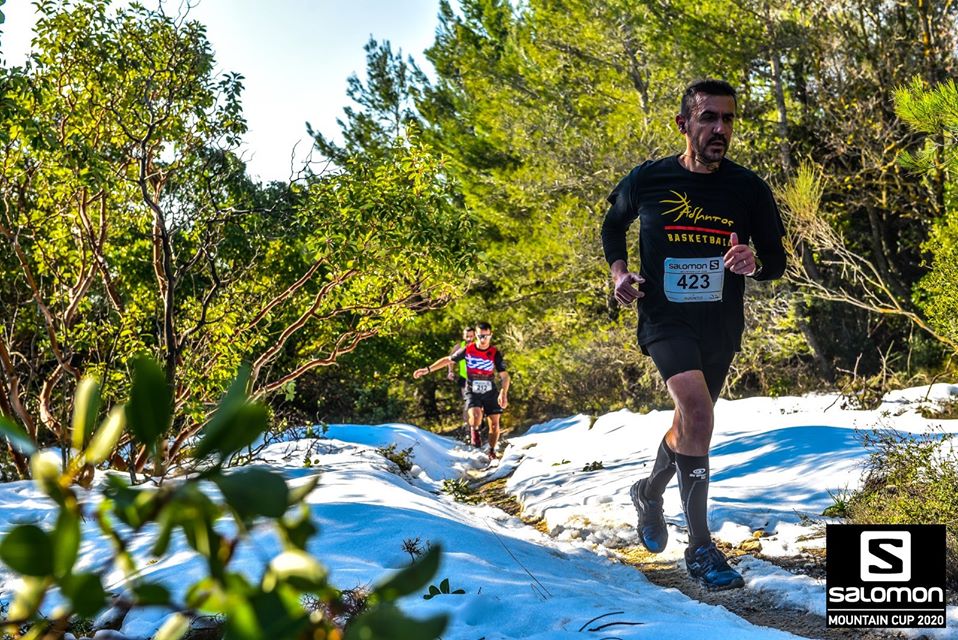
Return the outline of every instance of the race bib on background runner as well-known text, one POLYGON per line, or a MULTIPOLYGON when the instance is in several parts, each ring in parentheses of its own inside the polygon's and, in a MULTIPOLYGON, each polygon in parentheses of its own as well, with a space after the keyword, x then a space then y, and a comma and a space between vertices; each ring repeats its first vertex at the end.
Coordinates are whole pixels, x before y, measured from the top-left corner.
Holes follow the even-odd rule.
POLYGON ((471 383, 471 389, 473 393, 485 393, 491 391, 493 388, 493 383, 488 380, 473 380, 471 383))
POLYGON ((664 290, 668 301, 679 303, 720 301, 722 297, 725 270, 722 257, 712 258, 666 258, 664 262, 664 290))

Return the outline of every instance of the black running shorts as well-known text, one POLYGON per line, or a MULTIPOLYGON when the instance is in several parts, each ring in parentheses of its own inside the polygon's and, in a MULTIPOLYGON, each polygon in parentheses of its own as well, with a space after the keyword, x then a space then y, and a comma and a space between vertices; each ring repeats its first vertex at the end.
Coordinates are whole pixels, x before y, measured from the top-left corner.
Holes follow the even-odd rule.
POLYGON ((699 370, 703 372, 713 402, 717 400, 723 386, 734 355, 734 349, 703 349, 698 340, 685 336, 662 339, 642 346, 643 352, 652 357, 654 363, 665 381, 679 373, 695 370, 699 370))
POLYGON ((492 391, 481 393, 466 392, 464 395, 467 409, 476 407, 482 408, 485 415, 491 415, 502 414, 503 410, 498 403, 498 391, 494 389, 492 391))

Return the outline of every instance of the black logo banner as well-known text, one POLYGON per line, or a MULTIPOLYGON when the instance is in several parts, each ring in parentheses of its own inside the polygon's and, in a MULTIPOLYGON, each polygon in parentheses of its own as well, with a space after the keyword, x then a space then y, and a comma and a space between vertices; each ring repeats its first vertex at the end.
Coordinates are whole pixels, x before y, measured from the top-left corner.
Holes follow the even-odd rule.
POLYGON ((828 627, 893 628, 944 628, 946 623, 945 562, 945 525, 826 525, 826 614, 828 627))

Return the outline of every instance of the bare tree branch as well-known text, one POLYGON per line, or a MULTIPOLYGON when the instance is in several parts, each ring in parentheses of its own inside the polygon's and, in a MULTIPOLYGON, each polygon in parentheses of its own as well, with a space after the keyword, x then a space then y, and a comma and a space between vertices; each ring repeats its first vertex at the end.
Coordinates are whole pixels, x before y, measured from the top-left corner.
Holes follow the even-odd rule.
POLYGON ((250 396, 254 398, 262 398, 279 389, 288 382, 296 379, 308 371, 315 368, 334 364, 341 355, 351 352, 364 340, 376 335, 376 330, 366 331, 348 332, 344 333, 337 339, 336 344, 326 357, 309 360, 290 372, 256 390, 250 396))
POLYGON ((786 247, 790 254, 786 278, 806 294, 821 300, 846 304, 874 313, 902 317, 913 323, 935 339, 958 352, 958 343, 934 330, 907 302, 900 299, 878 269, 872 262, 852 251, 842 237, 820 214, 821 199, 824 189, 821 172, 807 164, 800 167, 794 181, 779 191, 788 237, 786 247), (811 260, 819 269, 832 275, 830 279, 814 278, 807 265, 811 260), (815 257, 806 254, 806 248, 811 248, 815 257))

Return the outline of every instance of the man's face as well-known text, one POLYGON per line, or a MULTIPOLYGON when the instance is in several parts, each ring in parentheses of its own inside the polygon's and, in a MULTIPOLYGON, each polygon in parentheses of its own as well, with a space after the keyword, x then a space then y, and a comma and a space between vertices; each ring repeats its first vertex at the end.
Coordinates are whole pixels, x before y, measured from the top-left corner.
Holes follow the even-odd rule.
POLYGON ((467 330, 469 331, 464 331, 463 336, 464 341, 468 342, 466 343, 473 342, 475 339, 475 332, 472 330, 467 330))
POLYGON ((734 98, 730 96, 716 96, 700 93, 695 96, 689 119, 680 116, 675 117, 680 129, 684 129, 696 159, 701 162, 709 163, 721 161, 726 154, 732 138, 736 107, 734 98))

